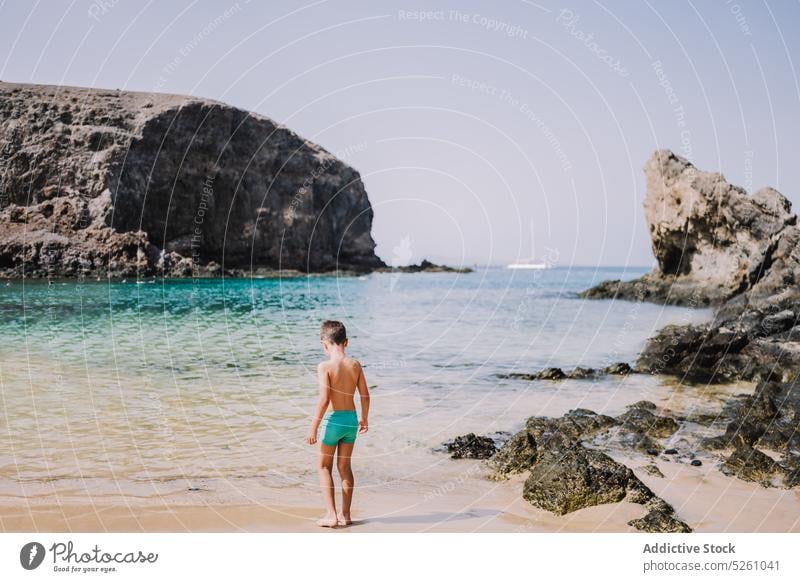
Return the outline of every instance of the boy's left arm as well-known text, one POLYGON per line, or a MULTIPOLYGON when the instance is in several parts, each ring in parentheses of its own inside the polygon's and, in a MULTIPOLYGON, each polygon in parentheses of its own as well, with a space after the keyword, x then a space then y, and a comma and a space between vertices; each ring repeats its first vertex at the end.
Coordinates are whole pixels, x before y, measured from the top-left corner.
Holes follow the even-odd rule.
POLYGON ((368 419, 370 403, 370 396, 363 369, 359 361, 358 365, 359 375, 357 383, 357 389, 360 395, 361 405, 361 415, 359 419, 359 434, 367 433, 369 424, 368 419))
POLYGON ((324 363, 320 363, 318 367, 318 378, 320 393, 318 402, 314 416, 306 440, 307 444, 314 445, 317 441, 317 434, 324 414, 328 406, 330 399, 330 385, 324 363))

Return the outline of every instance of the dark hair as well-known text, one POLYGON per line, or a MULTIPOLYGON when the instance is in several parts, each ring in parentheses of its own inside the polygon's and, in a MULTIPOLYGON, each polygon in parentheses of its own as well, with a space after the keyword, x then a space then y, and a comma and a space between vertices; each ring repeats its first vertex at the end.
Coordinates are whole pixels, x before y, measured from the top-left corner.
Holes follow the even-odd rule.
POLYGON ((322 323, 320 330, 320 339, 324 341, 328 341, 338 345, 343 344, 347 339, 345 326, 339 321, 331 320, 327 320, 322 323))

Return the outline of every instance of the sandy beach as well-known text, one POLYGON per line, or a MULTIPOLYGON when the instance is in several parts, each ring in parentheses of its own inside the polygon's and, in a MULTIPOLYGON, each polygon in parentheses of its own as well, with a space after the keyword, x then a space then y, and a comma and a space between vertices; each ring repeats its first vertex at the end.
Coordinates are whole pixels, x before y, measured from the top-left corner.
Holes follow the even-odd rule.
MULTIPOLYGON (((275 475, 221 479, 173 479, 161 482, 144 482, 131 489, 129 484, 90 483, 75 479, 4 482, 0 503, 0 527, 3 531, 108 532, 300 532, 331 531, 313 524, 321 514, 321 501, 311 470, 299 486, 276 487, 268 484, 275 475)), ((445 453, 430 449, 413 451, 395 467, 397 478, 375 481, 376 465, 385 462, 379 455, 360 459, 363 471, 371 475, 357 485, 353 525, 336 531, 367 532, 635 532, 626 522, 646 514, 644 506, 626 502, 597 505, 559 516, 532 506, 521 497, 525 473, 503 481, 488 480, 489 471, 483 462, 469 459, 451 460, 445 453)), ((700 452, 701 467, 662 454, 655 458, 623 451, 608 451, 614 459, 629 466, 652 491, 674 507, 676 514, 697 532, 800 532, 800 491, 766 487, 722 474, 718 467, 721 457, 700 452), (646 465, 657 466, 663 477, 643 469, 646 465)), ((619 383, 614 398, 604 401, 606 411, 619 410, 642 394, 675 413, 706 413, 717 408, 727 396, 753 390, 745 384, 701 388, 670 384, 669 380, 645 382, 635 375, 619 383)), ((528 395, 528 406, 545 398, 548 404, 540 408, 555 416, 571 408, 566 396, 587 383, 565 381, 561 386, 552 382, 543 393, 528 395)), ((688 422, 677 437, 690 439, 710 431, 688 422)), ((599 405, 600 394, 584 393, 582 405, 599 405)), ((506 413, 499 422, 509 422, 514 414, 506 413)))
MULTIPOLYGON (((472 478, 466 479, 441 494, 421 498, 413 495, 370 492, 357 492, 358 501, 353 524, 337 532, 635 532, 626 522, 646 513, 641 505, 624 502, 591 507, 560 517, 533 507, 521 498, 522 478, 518 477, 507 482, 498 483, 472 478)), ((0 506, 0 528, 4 531, 27 532, 41 531, 70 532, 106 531, 111 532, 299 532, 332 531, 313 525, 321 512, 313 497, 304 505, 206 504, 201 493, 194 504, 164 500, 163 504, 95 505, 58 505, 47 499, 28 499, 26 503, 0 506)), ((673 505, 680 516, 691 524, 696 532, 800 532, 800 493, 791 490, 771 489, 723 476, 717 469, 705 469, 661 461, 657 463, 665 478, 654 477, 641 470, 634 471, 653 491, 673 505)), ((469 472, 479 464, 475 461, 458 461, 469 472)))

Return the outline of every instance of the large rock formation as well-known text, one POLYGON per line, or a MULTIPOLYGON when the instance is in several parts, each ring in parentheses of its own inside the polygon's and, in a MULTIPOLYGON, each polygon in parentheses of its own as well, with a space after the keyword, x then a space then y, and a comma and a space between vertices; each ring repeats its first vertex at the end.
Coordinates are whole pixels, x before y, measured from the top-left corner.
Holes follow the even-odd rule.
POLYGON ((595 505, 625 501, 644 505, 648 513, 627 523, 643 531, 672 532, 691 531, 690 527, 676 516, 672 507, 645 485, 627 464, 632 461, 648 460, 638 468, 647 475, 665 478, 655 461, 679 463, 696 469, 715 459, 722 474, 765 486, 790 489, 800 487, 800 436, 797 429, 800 416, 800 383, 760 382, 753 394, 738 394, 728 399, 721 409, 696 413, 698 401, 685 401, 682 413, 658 407, 654 402, 643 400, 628 405, 623 413, 615 417, 580 408, 571 410, 560 417, 533 416, 528 418, 524 428, 511 436, 503 435, 502 441, 470 433, 446 444, 453 458, 486 459, 490 480, 504 480, 513 475, 528 473, 522 489, 523 498, 539 508, 561 515, 595 505))
POLYGON ((575 409, 558 418, 535 416, 529 418, 524 429, 512 436, 488 461, 494 480, 502 480, 513 474, 529 472, 523 487, 523 498, 535 506, 560 515, 595 505, 625 501, 644 505, 649 512, 641 518, 628 523, 642 531, 675 532, 689 532, 691 528, 675 516, 673 507, 652 492, 628 467, 601 451, 592 440, 597 437, 610 437, 605 446, 612 441, 623 447, 632 446, 624 439, 617 439, 611 432, 617 429, 643 436, 648 432, 658 439, 670 435, 677 427, 663 425, 674 420, 652 414, 656 406, 648 401, 633 404, 626 413, 616 418, 583 409, 575 409))
POLYGON ((777 191, 766 187, 749 196, 743 189, 726 182, 721 174, 699 171, 686 160, 668 151, 657 151, 646 166, 648 188, 645 203, 645 209, 658 266, 654 271, 637 280, 626 282, 606 282, 584 292, 583 297, 633 299, 694 306, 715 305, 714 321, 704 325, 667 326, 648 342, 637 363, 639 371, 673 374, 702 382, 759 379, 794 380, 800 370, 800 329, 797 318, 800 313, 800 232, 789 202, 777 191))
POLYGON ((585 297, 618 297, 688 305, 718 304, 755 286, 767 273, 775 260, 780 242, 789 232, 796 232, 796 216, 791 214, 791 203, 773 188, 763 188, 750 195, 743 189, 728 183, 721 174, 700 171, 685 159, 667 150, 658 150, 645 165, 647 191, 644 203, 645 215, 650 230, 653 253, 658 262, 654 271, 637 280, 628 282, 610 281, 584 292, 585 297))
POLYGON ((233 270, 246 273, 258 268, 316 271, 339 269, 362 271, 384 266, 374 253, 375 244, 371 236, 372 210, 358 172, 319 147, 269 119, 215 101, 171 95, 0 83, 0 276, 146 276, 160 274, 177 276, 233 270))

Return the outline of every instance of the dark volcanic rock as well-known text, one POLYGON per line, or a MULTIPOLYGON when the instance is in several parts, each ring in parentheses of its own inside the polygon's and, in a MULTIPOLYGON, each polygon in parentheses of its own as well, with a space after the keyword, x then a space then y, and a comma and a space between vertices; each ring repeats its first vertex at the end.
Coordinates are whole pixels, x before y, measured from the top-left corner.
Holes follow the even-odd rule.
POLYGON ((309 273, 334 270, 367 271, 384 265, 374 253, 375 244, 371 236, 372 210, 358 173, 328 152, 269 119, 215 101, 171 95, 0 83, 0 149, 5 155, 0 170, 3 197, 0 207, 0 275, 8 277, 145 276, 156 275, 183 276, 264 269, 290 269, 309 273))
POLYGON ((794 327, 797 323, 797 316, 794 311, 788 309, 762 317, 761 325, 762 329, 767 330, 770 334, 781 333, 794 327))
POLYGON ((567 378, 567 375, 560 368, 554 367, 548 367, 538 372, 530 373, 520 373, 498 374, 498 377, 506 379, 515 379, 531 381, 538 380, 558 380, 567 378))
POLYGON ((566 374, 559 368, 554 367, 550 367, 543 370, 537 374, 537 379, 553 380, 557 380, 565 378, 566 374))
POLYGON ((497 452, 491 459, 489 464, 493 471, 491 478, 498 480, 505 478, 509 475, 525 472, 535 463, 537 447, 536 440, 533 434, 527 430, 522 430, 511 437, 497 452))
POLYGON ((687 524, 679 520, 670 512, 653 510, 649 512, 643 517, 629 521, 628 524, 641 531, 652 533, 690 533, 692 530, 687 524))
POLYGON ((579 293, 580 297, 592 299, 617 299, 633 301, 646 301, 660 303, 703 307, 712 304, 713 299, 697 291, 692 282, 682 281, 674 275, 664 275, 649 273, 633 281, 626 281, 614 280, 602 282, 596 286, 579 293))
POLYGON ((607 444, 615 444, 621 448, 637 450, 652 455, 657 455, 664 447, 645 433, 628 430, 620 429, 616 435, 615 439, 608 439, 607 444))
MULTIPOLYGON (((558 418, 535 416, 529 418, 524 429, 509 439, 489 461, 495 479, 502 479, 514 473, 530 471, 523 488, 523 497, 535 506, 560 515, 598 504, 618 502, 623 500, 647 505, 649 510, 659 512, 633 525, 645 531, 674 531, 666 528, 690 528, 673 517, 667 518, 673 511, 671 506, 659 498, 636 477, 632 470, 599 450, 585 446, 582 441, 618 428, 621 424, 621 420, 584 409, 575 409, 558 418)), ((641 402, 631 408, 652 415, 649 402, 641 402)))
POLYGON ((641 518, 635 519, 628 522, 629 525, 641 531, 652 533, 688 533, 692 531, 690 527, 685 523, 677 519, 674 515, 674 508, 661 498, 655 496, 643 503, 649 512, 641 518))
POLYGON ((713 305, 717 307, 713 321, 703 325, 667 326, 651 338, 636 363, 637 370, 676 375, 692 382, 719 382, 769 379, 787 382, 797 378, 800 367, 800 285, 800 230, 788 200, 772 188, 764 188, 750 195, 740 188, 726 182, 721 174, 699 171, 691 163, 669 151, 662 150, 655 153, 646 165, 647 187, 645 213, 658 266, 650 273, 636 280, 605 282, 583 293, 583 297, 628 299, 694 306, 713 305))
POLYGON ((709 449, 735 448, 733 452, 720 467, 724 473, 767 486, 777 485, 777 477, 782 477, 782 486, 792 488, 800 485, 800 388, 797 383, 760 382, 752 395, 738 396, 729 400, 723 412, 730 418, 724 434, 704 439, 701 444, 709 449), (754 447, 759 447, 778 452, 783 452, 779 463, 754 447))
POLYGON ((674 508, 662 499, 655 496, 644 504, 648 511, 642 518, 634 519, 628 522, 629 525, 641 531, 652 533, 688 533, 692 531, 688 525, 674 517, 674 508))
POLYGON ((787 449, 782 458, 782 462, 785 472, 783 485, 786 487, 792 488, 800 486, 800 451, 797 450, 787 449))
POLYGON ((725 461, 720 469, 725 474, 735 476, 743 480, 757 482, 766 486, 770 486, 772 478, 782 473, 782 468, 771 458, 757 449, 741 444, 734 451, 725 461))
POLYGON ((628 406, 626 411, 615 419, 616 425, 605 433, 600 434, 593 440, 592 444, 621 449, 631 449, 651 455, 656 455, 663 450, 663 445, 657 441, 669 437, 678 430, 679 425, 675 419, 667 416, 662 416, 655 413, 656 405, 648 401, 640 401, 628 406))
POLYGON ((526 430, 537 438, 556 433, 563 435, 570 439, 575 440, 588 437, 605 430, 619 423, 617 420, 607 415, 599 414, 587 409, 578 408, 569 411, 561 417, 555 418, 536 416, 529 418, 526 424, 526 430))
POLYGON ((641 467, 641 470, 652 476, 658 477, 660 478, 664 478, 663 472, 659 469, 657 465, 652 464, 641 467))
POLYGON ((487 459, 493 456, 497 450, 495 443, 491 438, 483 436, 478 436, 473 433, 469 433, 465 435, 458 436, 452 441, 443 444, 453 459, 467 458, 472 459, 487 459))
POLYGON ((677 326, 671 325, 663 328, 650 340, 640 355, 636 365, 638 369, 655 374, 672 374, 677 375, 690 382, 724 382, 730 379, 732 371, 721 364, 739 354, 748 344, 747 334, 723 330, 711 330, 703 326, 677 326))
POLYGON ((585 409, 575 409, 558 418, 535 416, 529 418, 524 429, 510 438, 490 461, 490 465, 494 472, 494 478, 501 479, 510 474, 526 471, 537 461, 537 452, 543 438, 556 434, 576 442, 585 441, 593 447, 611 447, 637 450, 651 455, 658 454, 664 448, 657 440, 672 436, 680 425, 672 418, 654 414, 655 404, 647 401, 640 401, 628 407, 627 411, 616 418, 601 414, 585 409))
POLYGON ((586 409, 575 409, 558 418, 535 416, 531 417, 527 420, 525 428, 514 435, 502 446, 491 460, 490 465, 495 474, 494 478, 503 478, 510 474, 519 473, 529 469, 536 462, 537 442, 546 437, 553 434, 559 434, 570 440, 585 438, 603 431, 618 423, 613 417, 602 415, 586 409))
POLYGON ((391 272, 412 273, 427 272, 464 273, 468 273, 473 272, 473 269, 466 267, 452 267, 448 266, 435 264, 425 259, 416 265, 403 265, 399 266, 383 267, 377 270, 384 272, 391 272))
POLYGON ((656 407, 653 403, 645 401, 628 407, 628 410, 617 418, 622 424, 622 429, 642 433, 655 438, 667 438, 677 431, 679 427, 678 423, 672 418, 664 416, 659 416, 653 413, 652 409, 656 407))
POLYGON ((610 365, 603 369, 603 373, 610 375, 625 375, 631 373, 633 371, 630 365, 623 362, 610 365))
POLYGON ((573 369, 566 374, 567 377, 571 379, 586 379, 591 378, 597 375, 597 370, 592 368, 582 367, 579 366, 573 369))
POLYGON ((731 418, 723 435, 706 439, 704 445, 711 448, 737 447, 741 445, 750 446, 757 445, 778 451, 790 447, 800 446, 800 385, 793 383, 760 382, 752 395, 733 398, 727 408, 731 418))
POLYGON ((535 373, 509 373, 507 374, 501 373, 496 376, 502 379, 509 379, 518 380, 533 381, 538 379, 537 374, 535 373))
POLYGON ((548 367, 538 372, 528 373, 518 373, 498 374, 498 377, 506 379, 515 379, 532 381, 537 380, 587 379, 597 378, 606 375, 625 375, 635 372, 628 363, 616 363, 601 369, 578 366, 567 372, 557 367, 548 367))
POLYGON ((626 410, 641 410, 653 412, 656 411, 657 407, 652 401, 642 400, 626 406, 626 410))
POLYGON ((655 495, 633 474, 632 470, 618 463, 600 451, 589 449, 558 434, 547 436, 542 445, 542 452, 533 466, 523 488, 523 497, 536 506, 560 515, 598 504, 618 502, 630 495, 637 499, 649 500, 655 495))

